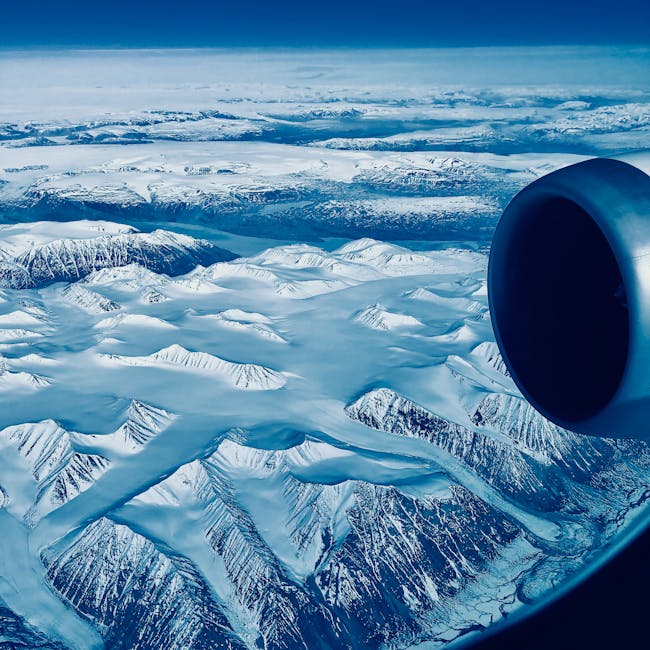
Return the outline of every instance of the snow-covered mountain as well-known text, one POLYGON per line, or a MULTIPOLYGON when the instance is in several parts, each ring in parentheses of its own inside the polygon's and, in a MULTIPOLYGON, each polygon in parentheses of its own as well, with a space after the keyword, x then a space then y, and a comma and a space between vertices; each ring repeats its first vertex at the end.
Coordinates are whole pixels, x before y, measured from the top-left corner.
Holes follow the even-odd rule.
POLYGON ((168 648, 176 650, 195 648, 242 650, 246 647, 235 635, 221 608, 190 563, 170 553, 166 554, 158 550, 155 544, 126 527, 105 519, 99 519, 70 541, 69 545, 62 544, 48 550, 43 556, 48 579, 66 601, 101 626, 106 647, 133 648, 168 648), (79 564, 80 557, 85 557, 83 564, 79 564))
MULTIPOLYGON (((259 648, 409 648, 425 642, 434 647, 489 624, 545 594, 593 560, 645 506, 650 490, 650 449, 643 442, 586 438, 561 430, 543 419, 517 393, 491 335, 484 284, 486 254, 474 246, 406 247, 367 238, 327 248, 302 243, 271 247, 261 240, 251 255, 187 269, 185 255, 165 257, 164 274, 147 260, 97 253, 104 267, 33 287, 4 287, 0 295, 0 336, 3 357, 0 378, 0 537, 0 587, 0 617, 12 642, 35 648, 259 648), (30 598, 14 586, 28 579, 30 598)), ((183 251, 203 250, 201 241, 160 232, 145 236, 117 223, 64 223, 56 240, 53 225, 25 224, 7 227, 6 254, 17 260, 27 249, 70 250, 111 244, 122 252, 125 238, 143 237, 152 256, 169 242, 181 243, 183 251)))
POLYGON ((204 240, 196 240, 187 236, 160 230, 145 234, 131 228, 124 232, 100 233, 96 224, 81 224, 76 233, 70 233, 66 239, 54 239, 57 228, 56 224, 49 224, 50 236, 46 235, 48 227, 44 222, 38 225, 38 237, 35 241, 14 228, 5 226, 2 230, 3 241, 8 243, 7 249, 0 249, 0 286, 18 289, 46 286, 56 282, 78 280, 100 269, 118 267, 135 263, 155 272, 177 275, 187 272, 200 264, 207 265, 224 260, 233 259, 235 255, 204 240))
MULTIPOLYGON (((445 154, 390 155, 387 160, 367 161, 367 155, 309 148, 298 151, 289 145, 249 142, 240 145, 236 155, 247 162, 226 170, 213 161, 230 157, 232 143, 217 141, 192 145, 200 149, 189 159, 166 141, 153 143, 160 152, 152 157, 150 148, 140 151, 138 166, 128 166, 119 158, 102 161, 100 151, 89 151, 77 144, 51 147, 45 168, 8 162, 4 168, 17 170, 9 173, 0 210, 6 219, 105 219, 110 215, 132 223, 173 221, 217 225, 220 229, 255 236, 264 235, 302 240, 321 235, 419 237, 436 233, 447 239, 455 235, 487 236, 508 194, 535 176, 526 157, 472 155, 477 160, 451 159, 445 154), (70 171, 69 149, 83 149, 76 165, 87 166, 70 171), (287 169, 286 158, 293 160, 287 169)), ((0 149, 0 179, 4 157, 20 157, 22 149, 0 149)), ((562 166, 567 156, 557 156, 552 164, 562 166)))
POLYGON ((561 48, 526 48, 515 67, 499 48, 463 50, 212 51, 3 52, 0 112, 0 556, 0 646, 57 649, 399 650, 442 647, 544 597, 610 549, 636 517, 644 516, 650 491, 650 449, 643 441, 587 439, 559 429, 539 416, 518 394, 492 337, 485 284, 488 242, 500 212, 516 191, 543 174, 593 155, 650 147, 648 53, 642 48, 561 48))
POLYGON ((122 363, 128 365, 154 365, 161 364, 215 376, 228 383, 235 388, 243 390, 272 390, 280 388, 284 385, 285 381, 281 374, 268 368, 254 364, 246 363, 233 363, 204 352, 192 352, 180 345, 175 344, 144 357, 131 357, 116 355, 107 355, 106 359, 110 362, 122 363))
POLYGON ((310 52, 315 77, 303 70, 302 52, 285 52, 257 58, 246 52, 156 52, 158 67, 146 53, 110 52, 64 56, 50 52, 47 57, 8 54, 3 87, 11 100, 0 106, 0 214, 7 220, 109 218, 131 223, 202 223, 230 232, 302 241, 320 236, 488 240, 497 216, 514 193, 540 174, 588 156, 644 148, 650 146, 649 89, 641 71, 647 67, 647 53, 641 49, 543 48, 522 53, 528 64, 515 70, 506 65, 510 58, 495 50, 469 52, 447 57, 435 51, 369 53, 365 51, 310 52), (61 69, 69 70, 67 92, 61 94, 51 83, 61 69), (201 82, 189 85, 182 71, 200 74, 201 82), (559 69, 564 75, 549 82, 548 71, 559 69), (141 78, 157 79, 151 88, 141 86, 141 78), (40 84, 25 84, 27 78, 42 80, 40 84), (596 82, 592 69, 602 70, 596 82), (144 69, 143 77, 129 72, 144 69))

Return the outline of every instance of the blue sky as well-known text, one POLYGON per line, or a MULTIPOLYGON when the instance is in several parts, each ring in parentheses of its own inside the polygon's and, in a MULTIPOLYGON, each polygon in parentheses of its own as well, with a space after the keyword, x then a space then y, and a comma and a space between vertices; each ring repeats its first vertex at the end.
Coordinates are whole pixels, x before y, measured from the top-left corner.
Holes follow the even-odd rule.
POLYGON ((154 2, 134 0, 81 1, 73 0, 22 2, 9 0, 2 5, 1 45, 5 47, 74 45, 79 46, 346 46, 419 46, 595 43, 650 43, 650 2, 639 0, 540 0, 536 2, 505 0, 399 0, 370 2, 366 0, 266 0, 158 0, 154 2))

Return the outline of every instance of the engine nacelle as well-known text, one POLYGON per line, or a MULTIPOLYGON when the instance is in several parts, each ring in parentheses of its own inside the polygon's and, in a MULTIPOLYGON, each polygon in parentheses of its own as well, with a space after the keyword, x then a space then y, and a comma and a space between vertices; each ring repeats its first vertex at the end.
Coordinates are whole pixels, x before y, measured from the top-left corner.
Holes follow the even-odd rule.
POLYGON ((650 438, 650 175, 650 153, 645 152, 617 158, 595 158, 556 171, 533 182, 513 198, 497 225, 492 244, 488 275, 488 296, 496 340, 513 379, 527 400, 550 421, 573 431, 593 435, 650 438))

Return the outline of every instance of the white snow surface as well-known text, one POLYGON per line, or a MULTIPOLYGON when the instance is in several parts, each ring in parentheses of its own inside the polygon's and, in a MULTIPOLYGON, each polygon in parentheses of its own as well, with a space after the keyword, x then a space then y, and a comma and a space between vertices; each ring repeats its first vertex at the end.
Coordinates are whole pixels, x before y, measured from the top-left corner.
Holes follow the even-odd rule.
MULTIPOLYGON (((34 550, 46 549, 51 562, 64 562, 52 543, 108 515, 141 537, 186 556, 214 592, 237 636, 251 641, 268 625, 245 594, 263 571, 274 571, 277 590, 285 578, 299 582, 323 569, 324 540, 332 535, 343 544, 364 507, 376 499, 416 499, 422 508, 450 499, 457 485, 560 553, 587 557, 599 542, 590 525, 558 510, 547 516, 502 490, 524 488, 538 470, 529 464, 577 463, 575 471, 586 471, 594 456, 576 437, 566 439, 522 402, 493 343, 484 291, 485 253, 457 245, 417 249, 366 238, 328 249, 312 245, 261 246, 255 255, 194 270, 175 279, 131 265, 100 270, 73 284, 59 283, 43 289, 3 290, 0 319, 4 358, 0 378, 0 430, 3 513, 34 550), (231 557, 214 540, 220 530, 232 532, 228 547, 247 558, 251 574, 231 575, 231 557), (511 475, 503 485, 479 463, 491 454, 499 454, 511 475), (409 420, 438 422, 450 438, 431 443, 409 420), (153 292, 167 297, 162 302, 142 299, 153 292), (213 290, 187 290, 198 283, 213 290), (184 529, 183 542, 173 533, 184 529)), ((21 615, 48 634, 53 631, 37 610, 51 592, 43 569, 40 599, 32 606, 7 587, 1 595, 21 615)), ((486 593, 462 588, 454 582, 459 607, 469 612, 486 593)), ((407 599, 413 605, 416 591, 433 604, 441 587, 425 576, 407 599)), ((80 647, 92 647, 94 636, 78 644, 78 620, 72 615, 62 637, 80 647)), ((600 494, 592 507, 626 510, 626 498, 602 502, 600 494)), ((506 544, 499 553, 518 555, 516 566, 527 567, 525 555, 506 544)), ((505 582, 515 578, 498 562, 492 579, 505 582)), ((551 583, 540 569, 533 587, 541 594, 551 583)), ((431 613, 437 630, 454 637, 442 619, 431 613)), ((625 485, 641 480, 643 469, 629 470, 625 485)), ((69 232, 82 233, 87 225, 70 225, 69 232)), ((278 631, 290 623, 281 617, 274 622, 278 631)), ((15 226, 28 241, 30 226, 15 226)), ((28 555, 21 561, 39 564, 38 556, 28 555)))

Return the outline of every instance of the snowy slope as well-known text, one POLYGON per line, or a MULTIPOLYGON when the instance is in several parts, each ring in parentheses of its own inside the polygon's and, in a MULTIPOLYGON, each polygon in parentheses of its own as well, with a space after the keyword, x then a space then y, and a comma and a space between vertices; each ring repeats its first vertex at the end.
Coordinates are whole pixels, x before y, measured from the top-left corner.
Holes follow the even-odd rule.
MULTIPOLYGON (((15 634, 76 648, 96 648, 100 638, 110 647, 247 648, 403 648, 434 639, 451 640, 541 596, 585 565, 644 508, 650 488, 650 450, 643 442, 586 439, 559 429, 539 416, 517 393, 492 338, 484 288, 485 254, 472 246, 406 247, 367 238, 328 246, 258 243, 253 255, 194 268, 183 276, 185 257, 165 273, 114 257, 82 279, 39 288, 3 288, 0 315, 3 360, 0 386, 0 525, 17 557, 0 565, 0 595, 15 634), (28 570, 34 599, 11 587, 28 570)), ((47 246, 47 229, 40 224, 14 226, 22 241, 47 246)), ((85 222, 63 228, 73 241, 94 242, 85 222)), ((109 237, 131 236, 120 225, 102 224, 109 237)), ((180 240, 189 251, 201 245, 189 238, 180 240)))
POLYGON ((192 352, 179 345, 175 344, 146 357, 130 357, 115 355, 108 355, 106 360, 130 365, 155 365, 160 364, 201 373, 217 377, 230 384, 235 388, 243 390, 273 390, 282 387, 285 381, 281 374, 268 368, 254 364, 244 363, 233 363, 204 352, 192 352))
MULTIPOLYGON (((0 284, 12 288, 28 288, 45 286, 54 282, 78 280, 99 269, 119 267, 135 263, 158 273, 179 274, 189 271, 198 264, 208 264, 235 257, 232 253, 221 249, 206 241, 195 240, 186 236, 158 230, 151 233, 123 232, 96 235, 97 227, 89 224, 90 233, 81 229, 81 236, 70 236, 65 239, 54 239, 39 243, 28 236, 21 238, 12 234, 11 229, 4 228, 9 241, 9 247, 3 251, 4 260, 0 262, 0 284)), ((49 224, 50 232, 57 232, 57 224, 49 224)), ((38 224, 43 231, 44 224, 38 224)))

